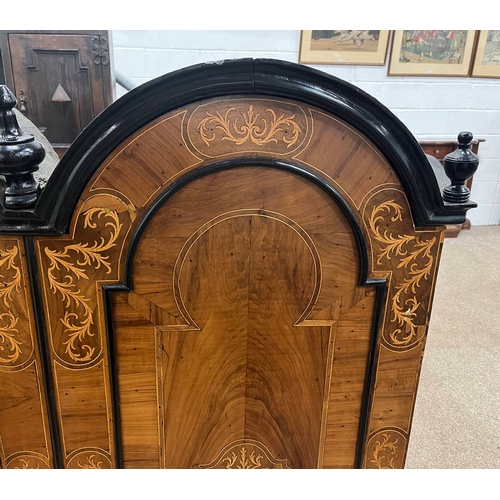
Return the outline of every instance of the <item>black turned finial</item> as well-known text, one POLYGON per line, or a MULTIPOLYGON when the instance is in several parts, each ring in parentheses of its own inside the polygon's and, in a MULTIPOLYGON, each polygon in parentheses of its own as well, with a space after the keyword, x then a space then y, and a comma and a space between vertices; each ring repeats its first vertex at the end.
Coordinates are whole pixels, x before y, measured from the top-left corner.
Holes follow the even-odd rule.
POLYGON ((30 208, 34 205, 39 193, 39 186, 38 181, 34 179, 33 174, 39 167, 45 156, 45 150, 42 144, 31 135, 26 133, 19 127, 17 119, 13 109, 16 104, 16 99, 12 92, 4 85, 0 85, 0 175, 6 177, 2 187, 0 201, 8 209, 30 208))
POLYGON ((470 191, 465 185, 465 181, 474 175, 479 165, 479 157, 471 151, 470 147, 473 137, 473 133, 464 131, 459 133, 458 138, 458 148, 444 157, 444 167, 446 174, 451 181, 451 185, 443 189, 443 200, 450 203, 465 203, 469 201, 470 191))

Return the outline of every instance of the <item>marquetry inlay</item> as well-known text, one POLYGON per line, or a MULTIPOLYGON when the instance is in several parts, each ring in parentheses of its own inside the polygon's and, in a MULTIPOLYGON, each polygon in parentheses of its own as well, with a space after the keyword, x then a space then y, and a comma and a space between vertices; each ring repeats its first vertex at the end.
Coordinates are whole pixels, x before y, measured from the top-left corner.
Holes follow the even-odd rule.
POLYGON ((88 267, 97 269, 104 268, 107 274, 111 273, 111 266, 107 252, 114 247, 122 226, 116 212, 103 208, 95 207, 83 212, 84 220, 83 227, 93 229, 97 227, 97 221, 102 223, 103 228, 109 227, 110 231, 106 238, 101 236, 99 240, 92 243, 86 242, 80 242, 69 244, 61 251, 53 250, 46 246, 44 250, 49 261, 49 265, 46 272, 50 289, 53 294, 57 294, 64 303, 66 311, 60 320, 64 328, 64 353, 73 362, 80 363, 89 361, 93 359, 96 351, 95 347, 89 345, 88 338, 93 337, 94 311, 89 304, 89 299, 81 290, 79 286, 79 280, 89 280, 88 267))
POLYGON ((200 464, 195 467, 202 469, 286 469, 290 468, 287 464, 287 459, 276 459, 265 445, 257 441, 244 439, 232 443, 224 447, 213 461, 207 464, 200 464))
POLYGON ((16 365, 22 352, 21 346, 23 343, 19 337, 19 331, 16 327, 19 319, 10 308, 14 299, 13 292, 17 298, 21 292, 21 272, 18 261, 19 248, 16 245, 0 250, 0 269, 3 287, 0 290, 0 302, 6 312, 0 313, 0 365, 12 366, 16 365))
POLYGON ((286 102, 263 99, 248 99, 244 102, 232 101, 217 101, 198 106, 188 120, 188 136, 194 148, 203 155, 213 157, 243 151, 249 152, 272 153, 280 155, 289 154, 295 151, 303 144, 310 126, 306 113, 300 106, 286 102))
POLYGON ((107 469, 111 468, 111 462, 108 454, 104 450, 92 449, 88 449, 84 450, 78 450, 71 455, 68 459, 67 468, 82 469, 107 469))
POLYGON ((419 298, 423 283, 431 278, 434 267, 434 250, 437 240, 437 236, 423 237, 413 234, 400 234, 389 229, 381 229, 383 223, 385 228, 392 227, 387 222, 388 218, 393 223, 403 220, 403 207, 393 200, 389 200, 373 207, 369 220, 369 225, 374 239, 381 244, 376 261, 379 266, 384 261, 398 262, 396 268, 405 272, 402 278, 394 283, 395 292, 391 299, 391 321, 394 325, 389 331, 385 338, 388 343, 395 347, 407 347, 414 344, 419 340, 417 328, 415 321, 418 309, 424 300, 419 298))
POLYGON ((7 467, 9 469, 46 469, 50 468, 49 461, 45 456, 35 453, 25 452, 17 455, 9 460, 7 467))
POLYGON ((407 444, 407 434, 402 430, 386 428, 388 429, 383 429, 372 435, 368 442, 365 457, 365 468, 378 469, 395 469, 402 468, 407 444))
POLYGON ((200 131, 200 135, 204 143, 208 146, 217 139, 230 141, 237 145, 244 145, 248 140, 259 147, 271 142, 278 143, 278 138, 285 143, 287 148, 292 147, 297 141, 301 130, 298 124, 294 121, 295 115, 286 116, 282 114, 278 117, 273 109, 269 108, 265 110, 266 115, 261 117, 261 113, 255 112, 253 105, 249 105, 247 112, 237 112, 234 107, 228 109, 223 116, 218 110, 215 114, 206 111, 207 117, 201 120, 196 129, 200 131))
MULTIPOLYGON (((440 247, 439 228, 415 230, 407 194, 384 156, 360 131, 323 109, 287 98, 241 95, 194 101, 153 119, 124 140, 103 161, 81 192, 67 235, 35 237, 42 286, 64 466, 68 468, 110 468, 122 462, 125 468, 222 468, 226 469, 392 467, 403 466, 440 247)), ((15 309, 0 312, 0 339, 7 348, 0 356, 21 358, 26 347, 15 309)), ((8 270, 5 295, 14 297, 16 269, 12 265, 8 270)), ((4 251, 5 264, 18 262, 4 251)))
POLYGON ((38 348, 34 314, 32 308, 29 278, 25 257, 25 251, 22 238, 8 237, 0 237, 0 464, 7 468, 49 468, 52 464, 49 432, 43 383, 43 378, 38 348))

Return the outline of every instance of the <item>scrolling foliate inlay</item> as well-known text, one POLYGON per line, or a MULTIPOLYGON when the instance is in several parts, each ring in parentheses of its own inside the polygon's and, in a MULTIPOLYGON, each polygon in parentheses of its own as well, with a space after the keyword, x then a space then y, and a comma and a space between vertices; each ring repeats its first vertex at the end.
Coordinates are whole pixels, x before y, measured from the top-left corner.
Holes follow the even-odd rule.
POLYGON ((46 469, 52 467, 52 456, 50 448, 50 431, 47 423, 43 381, 40 377, 40 360, 36 340, 36 336, 27 266, 23 241, 22 237, 5 237, 0 238, 0 462, 8 469, 46 469))
POLYGON ((252 440, 239 440, 228 445, 221 450, 216 459, 208 464, 197 465, 201 469, 288 469, 287 459, 282 460, 274 458, 269 450, 262 443, 252 440))
POLYGON ((434 266, 434 253, 437 240, 436 236, 425 238, 419 236, 393 233, 388 230, 381 230, 380 225, 389 217, 392 224, 402 220, 402 213, 403 207, 394 201, 390 200, 374 206, 368 221, 374 239, 381 244, 377 260, 377 265, 382 265, 382 260, 398 259, 396 269, 404 269, 406 276, 402 281, 396 280, 394 287, 395 291, 391 299, 391 323, 396 325, 390 328, 388 336, 384 333, 385 340, 394 347, 409 347, 419 341, 418 327, 416 323, 417 311, 423 301, 419 296, 422 281, 428 280, 431 276, 434 266))
POLYGON ((12 248, 3 250, 5 251, 0 250, 0 268, 3 288, 0 288, 0 298, 6 307, 9 308, 12 301, 12 292, 20 293, 21 277, 21 272, 19 267, 16 263, 16 258, 19 252, 17 246, 13 246, 12 248), (11 271, 6 275, 3 273, 11 271))
POLYGON ((22 342, 16 338, 19 332, 15 327, 19 319, 15 317, 11 311, 6 313, 0 314, 0 363, 5 363, 16 362, 22 352, 21 347, 22 342))
POLYGON ((189 139, 196 150, 204 156, 215 157, 227 154, 244 152, 269 153, 283 155, 295 152, 304 142, 309 128, 309 124, 306 113, 300 106, 291 103, 264 99, 248 99, 238 102, 230 99, 201 105, 195 109, 188 121, 187 129, 189 139))
MULTIPOLYGON (((16 263, 16 258, 18 255, 18 250, 17 245, 0 252, 0 276, 3 286, 0 290, 0 298, 7 309, 9 309, 13 300, 12 293, 20 294, 21 288, 21 272, 19 267, 16 263)), ((14 316, 11 310, 7 312, 0 314, 0 363, 5 364, 17 362, 22 351, 20 347, 22 343, 18 338, 19 331, 15 328, 18 322, 18 318, 14 316)))
POLYGON ((286 144, 287 150, 297 142, 301 130, 299 126, 294 120, 295 114, 286 117, 282 113, 278 118, 272 109, 266 109, 267 117, 263 116, 259 113, 254 111, 254 107, 250 104, 248 111, 237 113, 235 108, 230 108, 223 116, 217 111, 215 115, 206 111, 207 117, 203 119, 197 127, 200 132, 200 136, 207 146, 216 139, 225 140, 241 145, 249 140, 258 146, 271 142, 278 143, 278 137, 286 144))
POLYGON ((87 268, 99 269, 103 267, 108 275, 112 272, 109 256, 104 254, 115 246, 122 227, 117 212, 105 208, 93 207, 83 213, 84 219, 83 228, 97 229, 97 221, 105 220, 102 229, 109 228, 108 238, 101 236, 99 241, 92 243, 75 243, 65 246, 62 251, 53 250, 45 246, 44 250, 50 264, 47 270, 47 278, 51 292, 60 296, 64 304, 65 310, 64 316, 60 320, 64 327, 65 340, 63 342, 65 353, 73 362, 80 363, 91 361, 94 357, 96 349, 88 343, 89 337, 93 337, 95 333, 92 328, 94 321, 94 308, 89 304, 90 298, 85 295, 75 280, 89 280, 87 268), (62 279, 60 271, 66 273, 62 279))
POLYGON ((11 246, 6 244, 4 249, 0 249, 0 307, 7 312, 0 312, 0 367, 17 367, 27 361, 31 355, 31 342, 27 346, 20 337, 20 328, 30 330, 28 327, 29 323, 27 317, 20 311, 25 311, 26 299, 22 289, 23 285, 19 249, 16 243, 11 246))
POLYGON ((407 438, 406 434, 396 429, 383 429, 374 434, 369 440, 367 446, 365 456, 365 468, 378 469, 398 469, 403 468, 404 457, 407 444, 407 438))
POLYGON ((70 469, 110 469, 112 466, 109 454, 103 450, 89 449, 82 450, 80 449, 73 453, 71 457, 68 457, 67 468, 70 469))
POLYGON ((396 454, 397 450, 398 439, 394 438, 391 442, 390 436, 387 432, 381 435, 379 440, 375 441, 375 445, 370 462, 374 464, 377 469, 395 469, 396 467, 394 459, 394 455, 396 454))
POLYGON ((50 468, 49 463, 47 458, 37 453, 24 453, 17 456, 9 460, 7 465, 7 469, 46 469, 50 468))
POLYGON ((21 459, 19 461, 19 466, 14 467, 14 469, 39 469, 39 465, 33 466, 30 465, 29 460, 21 459))
POLYGON ((98 459, 95 454, 91 454, 87 456, 86 455, 85 460, 81 461, 77 461, 77 464, 79 468, 84 469, 102 469, 103 462, 98 460, 98 459))

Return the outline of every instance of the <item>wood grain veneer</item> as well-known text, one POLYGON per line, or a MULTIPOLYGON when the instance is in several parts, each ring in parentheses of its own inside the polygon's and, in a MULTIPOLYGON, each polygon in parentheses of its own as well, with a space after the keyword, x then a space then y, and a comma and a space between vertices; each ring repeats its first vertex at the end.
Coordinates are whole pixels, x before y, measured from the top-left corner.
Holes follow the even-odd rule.
MULTIPOLYGON (((0 224, 0 365, 0 457, 1 467, 139 468, 402 468, 404 464, 445 224, 462 222, 473 203, 444 203, 422 149, 389 111, 353 86, 305 67, 277 61, 247 59, 195 67, 164 76, 126 95, 99 116, 74 142, 41 193, 33 192, 35 207, 3 209, 0 224)), ((14 105, 10 93, 4 92, 8 106, 14 105)), ((9 107, 1 111, 9 124, 9 107)))
POLYGON ((196 103, 163 115, 133 134, 110 154, 90 180, 77 205, 68 237, 36 237, 51 349, 66 467, 117 466, 116 439, 121 443, 123 466, 138 468, 232 468, 401 467, 404 462, 443 228, 415 230, 405 193, 395 173, 374 145, 356 130, 319 109, 290 100, 261 97, 227 97, 196 103))

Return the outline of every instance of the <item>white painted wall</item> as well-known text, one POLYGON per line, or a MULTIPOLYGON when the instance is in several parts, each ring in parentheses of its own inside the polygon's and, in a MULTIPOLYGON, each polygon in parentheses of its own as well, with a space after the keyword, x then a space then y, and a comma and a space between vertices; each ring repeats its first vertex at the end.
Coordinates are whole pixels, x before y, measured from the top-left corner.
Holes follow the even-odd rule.
MULTIPOLYGON (((500 224, 500 79, 417 77, 387 77, 387 63, 385 67, 320 65, 314 67, 353 83, 378 99, 399 117, 419 140, 425 139, 434 140, 455 139, 459 131, 470 130, 476 138, 484 138, 487 142, 480 144, 479 155, 482 161, 473 181, 472 198, 480 206, 468 213, 472 224, 500 224)), ((115 68, 135 83, 140 84, 171 71, 202 62, 233 58, 254 57, 276 58, 298 63, 300 31, 161 31, 157 30, 141 31, 119 31, 112 31, 115 68)), ((118 95, 125 93, 118 87, 118 95)))

